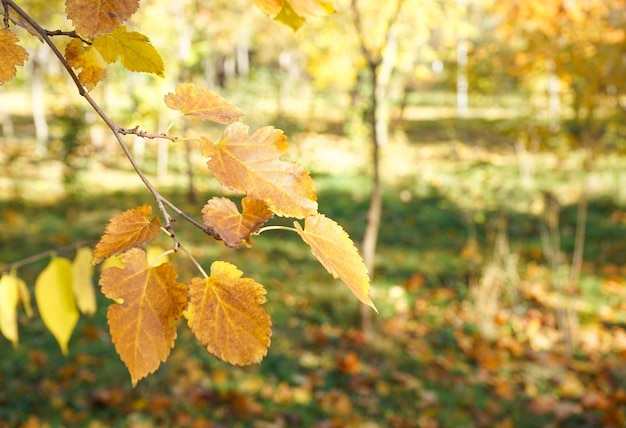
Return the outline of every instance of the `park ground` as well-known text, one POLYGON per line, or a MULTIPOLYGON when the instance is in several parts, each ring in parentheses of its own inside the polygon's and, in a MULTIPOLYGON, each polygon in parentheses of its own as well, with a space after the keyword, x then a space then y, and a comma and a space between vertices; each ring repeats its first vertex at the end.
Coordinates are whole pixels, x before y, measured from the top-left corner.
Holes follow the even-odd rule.
MULTIPOLYGON (((172 356, 159 370, 132 389, 128 373, 115 352, 106 325, 107 298, 99 294, 97 314, 81 318, 65 357, 38 317, 28 318, 21 312, 19 347, 0 338, 0 427, 291 427, 618 427, 626 425, 626 194, 625 156, 614 150, 598 155, 585 173, 587 152, 568 145, 566 136, 555 146, 533 145, 519 137, 520 121, 486 111, 476 117, 455 119, 453 112, 415 107, 407 111, 403 122, 392 126, 392 141, 383 148, 384 210, 372 297, 378 308, 367 331, 362 330, 358 303, 342 284, 333 281, 294 234, 278 231, 258 236, 252 248, 236 252, 180 223, 179 236, 205 266, 218 257, 231 262, 268 289, 266 308, 273 320, 272 346, 261 364, 241 368, 222 363, 204 351, 181 322, 172 356), (588 199, 584 261, 574 290, 559 287, 555 277, 568 269, 574 247, 581 188, 588 199), (556 267, 549 253, 557 236, 564 257, 556 267), (546 221, 553 200, 558 200, 558 226, 546 221), (573 336, 567 334, 564 313, 577 321, 573 336)), ((94 244, 111 215, 152 200, 118 154, 104 156, 84 148, 88 163, 74 159, 80 171, 63 185, 63 169, 53 146, 47 155, 37 154, 30 144, 16 145, 15 141, 3 148, 0 209, 0 266, 55 248, 61 256, 71 257, 74 243, 94 244)), ((369 192, 368 141, 329 111, 312 121, 309 115, 276 116, 274 125, 285 130, 292 144, 290 155, 310 169, 316 182, 321 212, 340 222, 357 243, 363 235, 369 192)), ((168 175, 154 180, 165 195, 198 217, 202 201, 222 191, 204 171, 203 159, 195 160, 195 183, 200 202, 188 203, 182 150, 172 148, 168 175)), ((157 174, 155 143, 149 142, 143 165, 152 178, 157 174)), ((30 287, 47 258, 19 269, 30 287)), ((17 134, 28 128, 28 117, 15 120, 17 134)), ((67 122, 52 132, 61 135, 73 126, 67 122)), ((181 257, 179 264, 192 273, 193 267, 181 257)))

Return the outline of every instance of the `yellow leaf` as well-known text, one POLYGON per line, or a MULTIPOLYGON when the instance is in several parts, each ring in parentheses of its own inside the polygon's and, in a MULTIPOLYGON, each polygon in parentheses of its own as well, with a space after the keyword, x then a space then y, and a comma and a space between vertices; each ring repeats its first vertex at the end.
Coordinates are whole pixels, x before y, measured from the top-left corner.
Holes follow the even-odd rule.
POLYGON ((333 277, 341 279, 361 302, 376 309, 369 296, 370 286, 369 277, 366 266, 349 236, 339 224, 321 214, 306 217, 304 230, 298 222, 294 222, 294 226, 301 237, 311 248, 314 255, 333 277))
POLYGON ((227 246, 239 248, 243 241, 248 247, 252 245, 250 235, 258 232, 260 228, 273 214, 265 202, 255 199, 247 197, 242 199, 242 214, 240 214, 234 202, 229 199, 214 197, 202 208, 202 215, 203 224, 212 229, 224 242, 227 246))
MULTIPOLYGON (((108 268, 112 267, 116 267, 123 268, 124 266, 121 260, 121 256, 119 255, 115 255, 117 256, 112 256, 105 259, 102 263, 101 267, 101 271, 103 271, 108 268)), ((93 265, 93 261, 92 259, 92 263, 93 265)))
POLYGON ((90 262, 92 258, 92 250, 83 246, 83 248, 78 249, 72 264, 73 274, 73 290, 77 306, 81 313, 91 315, 95 313, 97 308, 95 292, 93 282, 93 267, 90 262))
POLYGON ((24 48, 18 45, 19 39, 13 32, 3 27, 0 31, 0 64, 3 64, 0 68, 0 85, 11 80, 17 74, 16 66, 22 66, 28 57, 28 54, 24 48))
POLYGON ((91 46, 83 46, 83 42, 78 39, 73 39, 67 46, 65 50, 65 57, 69 65, 76 70, 81 70, 78 77, 83 86, 89 90, 93 89, 106 75, 106 63, 98 51, 91 46))
POLYGON ((176 282, 177 274, 171 264, 167 263, 154 267, 148 266, 144 250, 134 248, 122 255, 123 269, 113 267, 103 271, 99 282, 103 293, 110 299, 121 299, 122 304, 113 304, 109 307, 107 317, 113 342, 117 352, 129 370, 133 387, 140 380, 157 369, 162 361, 167 360, 177 334, 174 321, 181 317, 188 300, 188 293, 186 284, 176 282))
POLYGON ((119 26, 114 30, 95 39, 92 46, 99 51, 103 59, 108 63, 115 63, 121 56, 121 64, 130 71, 154 73, 162 78, 164 74, 164 66, 162 58, 146 36, 137 32, 126 32, 126 26, 119 26))
POLYGON ((281 161, 279 157, 284 153, 288 146, 283 132, 272 127, 263 127, 248 135, 249 127, 239 122, 235 122, 227 127, 221 140, 216 144, 205 138, 201 138, 202 154, 210 158, 207 164, 210 171, 221 184, 235 191, 245 193, 250 197, 265 201, 276 215, 302 218, 317 212, 316 194, 308 171, 298 163, 281 161))
POLYGON ((31 303, 31 296, 26 283, 22 280, 18 278, 18 290, 19 298, 25 310, 27 317, 31 318, 33 315, 33 311, 31 303))
POLYGON ((159 246, 154 245, 150 245, 146 247, 146 257, 148 265, 154 266, 154 262, 158 261, 160 265, 161 264, 169 261, 168 255, 162 256, 166 251, 165 249, 159 246))
POLYGON ((73 275, 71 262, 66 258, 53 257, 49 264, 39 275, 35 283, 35 297, 41 317, 45 325, 58 342, 63 354, 68 354, 68 343, 79 317, 73 293, 73 275))
POLYGON ((324 0, 254 0, 254 3, 265 13, 271 17, 293 27, 289 22, 286 22, 278 18, 282 14, 286 16, 290 15, 294 15, 302 21, 309 16, 323 16, 334 12, 334 8, 331 2, 324 0))
POLYGON ((189 286, 190 299, 189 306, 184 315, 191 330, 206 349, 220 359, 235 365, 244 365, 260 362, 266 354, 271 342, 271 319, 261 305, 265 302, 265 289, 251 278, 242 278, 242 272, 233 265, 222 261, 215 261, 211 267, 211 273, 209 279, 194 278, 189 286))
POLYGON ((244 114, 238 108, 215 93, 207 89, 197 89, 195 85, 191 83, 179 83, 175 89, 175 93, 169 93, 165 95, 164 100, 166 105, 171 109, 180 111, 185 115, 192 116, 204 121, 208 120, 224 124, 229 124, 239 119, 244 114))
POLYGON ((0 277, 0 331, 15 347, 18 343, 17 305, 19 301, 19 282, 22 280, 11 274, 5 274, 0 277))
POLYGON ((97 264, 106 258, 111 256, 120 254, 129 249, 142 246, 154 240, 160 231, 160 218, 154 217, 151 221, 152 208, 148 205, 143 205, 138 207, 124 212, 111 218, 109 224, 106 226, 105 233, 101 238, 94 250, 92 264, 97 264))
POLYGON ((139 0, 66 0, 65 10, 68 18, 72 20, 78 34, 92 39, 98 36, 109 32, 132 16, 139 7, 139 0))
POLYGON ((292 28, 295 31, 299 29, 305 22, 305 18, 296 13, 289 3, 285 1, 280 11, 274 18, 277 21, 292 28))
POLYGON ((254 0, 255 3, 261 10, 274 19, 296 30, 304 23, 306 17, 313 16, 323 16, 334 12, 334 8, 332 4, 325 0, 254 0))

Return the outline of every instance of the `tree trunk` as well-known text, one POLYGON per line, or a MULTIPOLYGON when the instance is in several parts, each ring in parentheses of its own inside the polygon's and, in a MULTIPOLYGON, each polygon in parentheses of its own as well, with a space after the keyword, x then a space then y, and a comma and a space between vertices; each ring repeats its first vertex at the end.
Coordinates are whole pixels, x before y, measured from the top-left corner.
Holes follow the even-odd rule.
MULTIPOLYGON (((8 107, 8 103, 2 102, 0 105, 0 125, 2 128, 2 133, 5 138, 10 138, 14 137, 14 128, 11 113, 8 107)), ((2 92, 2 88, 0 86, 0 92, 2 92)))
MULTIPOLYGON (((468 40, 465 31, 458 31, 456 46, 457 48, 457 115, 461 118, 468 118, 469 102, 469 97, 468 93, 469 85, 467 73, 468 53, 468 40)), ((457 7, 461 15, 467 17, 467 0, 457 0, 457 7)))
POLYGON ((43 83, 43 72, 42 67, 46 64, 48 55, 48 50, 37 48, 31 62, 32 72, 31 70, 31 77, 32 112, 35 129, 37 145, 36 147, 39 154, 45 154, 47 151, 47 146, 49 135, 48 125, 45 113, 46 109, 44 96, 43 83))
MULTIPOLYGON (((371 278, 373 279, 375 263, 375 258, 378 238, 382 213, 382 183, 380 179, 379 164, 379 148, 377 144, 373 144, 372 155, 375 160, 373 162, 374 169, 373 176, 373 188, 370 203, 367 214, 367 222, 362 245, 363 259, 371 278)), ((363 304, 360 304, 361 331, 366 339, 369 335, 371 331, 372 317, 372 311, 370 307, 363 304)))
MULTIPOLYGON (((378 126, 379 120, 379 104, 378 73, 379 69, 378 64, 371 62, 369 65, 372 80, 371 103, 370 127, 371 139, 371 160, 373 169, 372 174, 372 191, 370 203, 367 214, 367 221, 362 245, 363 259, 371 278, 373 278, 375 265, 375 257, 382 213, 382 182, 380 176, 380 146, 379 135, 380 129, 386 129, 378 126)), ((361 330, 366 339, 371 330, 371 309, 365 305, 361 304, 360 308, 361 324, 361 330)))
MULTIPOLYGON (((383 187, 381 177, 380 147, 388 143, 389 133, 388 89, 397 54, 397 35, 391 28, 387 35, 387 42, 380 63, 370 61, 369 65, 371 78, 373 83, 371 95, 372 111, 370 118, 372 141, 372 193, 367 215, 367 222, 362 247, 364 261, 369 273, 373 277, 375 266, 375 257, 382 214, 383 200, 383 187)), ((361 304, 361 325, 362 331, 366 337, 371 328, 371 309, 361 304)))
MULTIPOLYGON (((397 35, 394 28, 404 0, 397 0, 395 7, 386 23, 386 27, 383 32, 385 39, 378 47, 373 49, 368 47, 367 38, 360 11, 357 4, 357 0, 351 0, 351 7, 354 17, 355 28, 360 41, 360 49, 367 62, 371 81, 371 91, 369 95, 371 102, 371 113, 368 118, 370 127, 372 163, 372 193, 367 215, 367 221, 362 246, 363 260, 372 279, 374 275, 375 257, 382 214, 383 194, 380 159, 380 147, 388 141, 388 125, 389 121, 388 102, 388 86, 396 59, 397 51, 397 35)), ((361 331, 366 341, 371 333, 371 309, 362 304, 360 308, 361 322, 361 331)))

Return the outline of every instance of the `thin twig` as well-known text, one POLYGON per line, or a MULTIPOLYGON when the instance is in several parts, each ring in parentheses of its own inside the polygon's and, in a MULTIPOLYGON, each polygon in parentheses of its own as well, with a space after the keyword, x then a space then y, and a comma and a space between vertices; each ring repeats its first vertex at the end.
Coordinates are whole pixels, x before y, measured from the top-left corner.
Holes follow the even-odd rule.
POLYGON ((588 200, 587 183, 583 183, 584 188, 583 189, 578 204, 578 211, 577 215, 574 250, 572 256, 570 276, 570 286, 575 288, 573 289, 580 292, 580 279, 583 261, 588 210, 588 200))
POLYGON ((191 261, 196 267, 200 272, 205 279, 209 279, 209 276, 198 261, 195 258, 186 248, 181 245, 179 249, 188 256, 191 261))
POLYGON ((167 199, 163 198, 163 203, 168 206, 184 219, 196 227, 201 230, 206 234, 212 237, 217 238, 217 236, 214 231, 214 230, 200 223, 190 216, 167 199))
POLYGON ((138 125, 136 127, 129 129, 122 128, 118 128, 118 132, 123 135, 135 135, 143 138, 154 139, 165 139, 173 141, 179 140, 177 136, 170 136, 165 133, 149 133, 140 129, 138 125))
POLYGON ((45 30, 47 35, 50 36, 66 36, 79 39, 83 42, 90 45, 93 43, 85 39, 79 35, 74 31, 50 30, 45 30))
POLYGON ((4 18, 3 16, 4 27, 8 29, 9 27, 9 9, 7 4, 3 2, 4 18))
POLYGON ((24 266, 52 256, 58 253, 62 253, 71 250, 76 249, 83 246, 91 246, 94 242, 86 241, 80 241, 53 249, 44 251, 30 256, 10 264, 5 265, 0 267, 0 273, 2 272, 9 271, 13 269, 17 269, 24 266))
MULTIPOLYGON (((357 0, 352 0, 350 4, 354 16, 353 21, 359 41, 360 49, 371 68, 377 67, 382 61, 382 52, 384 48, 384 44, 380 46, 369 49, 365 39, 367 31, 364 27, 363 19, 357 4, 357 0)), ((394 8, 388 19, 384 24, 385 28, 382 34, 388 37, 391 28, 396 22, 404 2, 404 0, 397 0, 394 8)))

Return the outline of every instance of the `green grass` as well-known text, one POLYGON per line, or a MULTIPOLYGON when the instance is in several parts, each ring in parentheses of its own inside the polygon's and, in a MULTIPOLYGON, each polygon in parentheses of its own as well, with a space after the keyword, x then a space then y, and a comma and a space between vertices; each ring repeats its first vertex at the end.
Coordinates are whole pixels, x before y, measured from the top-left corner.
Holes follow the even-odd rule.
MULTIPOLYGON (((577 350, 573 359, 565 358, 560 342, 538 349, 525 329, 532 318, 541 316, 541 332, 558 333, 554 308, 525 294, 528 286, 539 284, 544 295, 552 290, 548 262, 539 236, 545 220, 530 205, 546 189, 556 192, 563 202, 560 223, 562 247, 569 255, 573 248, 580 155, 576 152, 559 163, 553 152, 535 154, 536 180, 531 188, 520 183, 515 154, 501 121, 447 119, 438 121, 411 121, 386 149, 384 210, 374 282, 374 299, 381 312, 373 317, 370 343, 364 343, 359 327, 359 306, 348 290, 325 272, 295 233, 270 231, 254 239, 254 248, 237 251, 228 249, 181 221, 176 222, 178 237, 206 268, 217 258, 231 262, 268 288, 267 309, 273 320, 272 346, 261 364, 243 368, 229 366, 209 356, 181 322, 177 342, 167 363, 132 390, 129 376, 114 349, 106 328, 106 299, 100 295, 98 313, 81 319, 71 341, 69 355, 64 357, 37 315, 31 320, 20 314, 20 344, 16 349, 0 338, 0 427, 20 426, 31 417, 48 426, 300 426, 487 427, 508 423, 521 427, 598 425, 625 410, 619 399, 620 350, 618 342, 605 349, 577 350), (502 297, 498 314, 504 321, 498 328, 499 339, 483 349, 478 327, 483 309, 473 307, 473 288, 491 257, 495 220, 504 215, 508 218, 507 232, 512 252, 519 257, 520 282, 515 293, 502 297), (558 387, 564 367, 570 367, 582 383, 614 400, 608 408, 577 410, 583 397, 564 394, 558 387), (477 237, 479 254, 462 254, 472 233, 477 237), (556 397, 555 404, 542 413, 536 410, 538 398, 556 397)), ((45 250, 58 249, 59 255, 71 257, 73 252, 62 248, 78 241, 96 242, 111 214, 151 201, 148 193, 128 184, 137 179, 127 171, 107 175, 106 189, 97 184, 108 168, 100 165, 81 176, 81 191, 64 200, 58 183, 41 181, 45 187, 0 200, 0 266, 45 250)), ((618 313, 623 307, 622 295, 606 287, 609 280, 619 284, 626 277, 626 208, 615 189, 622 177, 619 163, 606 158, 603 168, 591 171, 589 177, 602 185, 591 193, 581 292, 577 298, 591 305, 580 317, 584 326, 598 326, 602 308, 618 313)), ((363 236, 370 183, 365 169, 358 165, 341 170, 341 150, 349 151, 355 143, 338 134, 319 140, 318 151, 297 154, 312 163, 321 211, 340 222, 357 243, 363 236), (337 157, 329 167, 327 157, 332 148, 337 157)), ((185 177, 174 172, 163 188, 166 196, 197 217, 202 203, 190 204, 185 200, 185 177)), ((203 160, 197 163, 197 184, 200 202, 219 191, 203 172, 203 160)), ((31 286, 47 260, 42 260, 19 269, 19 274, 31 286)), ((307 147, 305 127, 291 119, 293 149, 307 147)), ((184 281, 198 274, 183 256, 175 258, 184 281)), ((10 176, 11 180, 29 190, 29 178, 10 176)), ((171 149, 180 166, 181 147, 171 149)), ((155 172, 154 158, 149 158, 146 169, 155 172)), ((608 326, 596 334, 616 335, 608 326)), ((332 123, 322 130, 339 132, 332 123)), ((291 224, 291 220, 275 219, 276 224, 291 224)), ((624 322, 618 315, 608 321, 624 322)))

